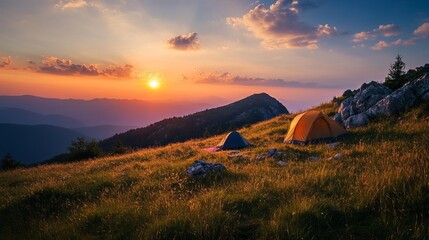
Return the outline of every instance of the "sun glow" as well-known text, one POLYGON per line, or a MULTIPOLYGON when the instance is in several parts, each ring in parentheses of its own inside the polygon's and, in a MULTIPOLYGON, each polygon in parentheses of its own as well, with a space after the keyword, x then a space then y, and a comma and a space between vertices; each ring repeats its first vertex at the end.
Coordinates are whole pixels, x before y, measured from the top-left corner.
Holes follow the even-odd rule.
POLYGON ((160 84, 158 79, 151 79, 148 83, 148 84, 151 89, 155 89, 159 88, 159 86, 160 84))
POLYGON ((159 74, 149 74, 149 76, 147 78, 147 84, 149 88, 154 90, 159 88, 161 84, 161 76, 160 78, 159 74))

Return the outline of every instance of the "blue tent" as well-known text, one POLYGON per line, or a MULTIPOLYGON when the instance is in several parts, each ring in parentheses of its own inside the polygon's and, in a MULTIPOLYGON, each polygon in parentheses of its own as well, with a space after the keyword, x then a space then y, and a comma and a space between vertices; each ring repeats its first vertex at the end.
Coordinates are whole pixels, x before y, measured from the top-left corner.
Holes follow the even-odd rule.
POLYGON ((246 147, 250 145, 248 141, 239 133, 235 131, 232 131, 234 132, 230 132, 226 137, 225 136, 222 140, 217 146, 218 148, 222 150, 237 149, 246 147))

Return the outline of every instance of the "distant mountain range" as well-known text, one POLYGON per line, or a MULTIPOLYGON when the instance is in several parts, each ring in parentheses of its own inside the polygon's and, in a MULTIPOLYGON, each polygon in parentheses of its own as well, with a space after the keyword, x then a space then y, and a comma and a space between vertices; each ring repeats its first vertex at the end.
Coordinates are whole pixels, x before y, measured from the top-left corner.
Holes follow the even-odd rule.
POLYGON ((138 148, 165 145, 171 143, 218 134, 250 124, 269 119, 280 115, 289 113, 287 109, 278 101, 267 94, 262 93, 260 94, 255 94, 243 99, 225 106, 211 109, 199 112, 183 117, 175 117, 166 119, 143 128, 134 129, 124 133, 116 135, 100 142, 101 146, 107 150, 111 149, 118 141, 128 147, 138 148))
POLYGON ((66 152, 68 147, 72 141, 78 137, 90 138, 88 136, 70 129, 60 127, 45 125, 30 125, 8 124, 0 123, 0 159, 8 152, 12 154, 13 158, 26 165, 42 162, 56 155, 66 152))
POLYGON ((54 114, 46 115, 22 109, 14 108, 5 108, 0 110, 0 123, 10 123, 30 125, 39 125, 41 124, 50 125, 68 128, 80 128, 86 125, 78 120, 65 116, 58 114, 54 114))
MULTIPOLYGON (((0 109, 6 110, 11 108, 29 111, 39 114, 49 116, 44 116, 48 121, 52 114, 75 120, 77 125, 71 128, 77 127, 107 125, 122 126, 131 126, 142 127, 169 117, 176 116, 181 116, 212 107, 214 106, 209 103, 178 101, 174 101, 162 103, 137 100, 109 99, 96 99, 90 100, 46 98, 24 95, 26 96, 0 96, 0 109), (78 125, 79 121, 82 125, 78 125)), ((50 121, 42 123, 57 126, 70 127, 68 124, 57 125, 60 123, 52 124, 50 121)), ((15 121, 9 123, 19 123, 15 121)))

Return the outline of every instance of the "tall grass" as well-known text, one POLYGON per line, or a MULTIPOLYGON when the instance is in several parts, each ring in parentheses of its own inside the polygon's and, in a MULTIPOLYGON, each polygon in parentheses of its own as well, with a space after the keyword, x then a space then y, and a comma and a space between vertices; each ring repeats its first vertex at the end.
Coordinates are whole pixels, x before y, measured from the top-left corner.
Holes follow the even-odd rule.
MULTIPOLYGON (((254 145, 250 148, 242 150, 238 155, 231 155, 227 152, 208 153, 201 148, 213 146, 221 140, 222 136, 138 151, 130 154, 75 163, 50 165, 0 172, 0 239, 428 239, 429 229, 429 123, 424 111, 418 108, 402 116, 379 120, 366 127, 352 130, 349 137, 333 150, 324 144, 304 146, 284 145, 282 142, 293 116, 286 115, 242 129, 241 133, 254 145), (204 179, 187 178, 186 169, 196 159, 222 163, 228 168, 227 172, 209 176, 204 179), (272 147, 278 148, 286 165, 280 167, 275 159, 259 156, 272 147), (336 160, 327 160, 336 153, 342 153, 344 158, 336 160), (308 160, 313 156, 320 157, 319 161, 308 160)), ((325 104, 317 108, 327 113, 334 111, 332 104, 325 104)))

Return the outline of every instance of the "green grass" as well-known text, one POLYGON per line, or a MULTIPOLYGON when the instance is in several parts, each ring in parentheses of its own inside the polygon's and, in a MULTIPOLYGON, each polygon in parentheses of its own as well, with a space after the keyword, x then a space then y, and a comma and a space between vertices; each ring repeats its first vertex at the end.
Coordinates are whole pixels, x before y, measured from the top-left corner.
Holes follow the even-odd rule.
MULTIPOLYGON (((239 130, 254 146, 240 152, 239 156, 229 156, 229 152, 208 153, 201 148, 215 146, 223 136, 216 136, 211 138, 138 151, 130 154, 74 163, 39 166, 31 168, 0 172, 0 239, 347 239, 429 239, 429 121, 427 111, 428 102, 424 104, 403 116, 382 119, 365 127, 350 131, 350 136, 337 147, 332 149, 323 144, 305 146, 285 145, 282 141, 294 115, 286 115, 239 130), (211 175, 204 179, 189 179, 186 174, 186 168, 198 159, 225 164, 228 170, 224 174, 211 175), (286 166, 278 166, 277 160, 257 157, 272 147, 278 148, 282 153, 280 158, 286 162, 286 166), (336 153, 343 153, 345 158, 338 160, 327 160, 336 153), (321 157, 320 161, 308 160, 313 156, 321 157)), ((334 112, 333 104, 324 104, 316 108, 329 114, 334 112)))

